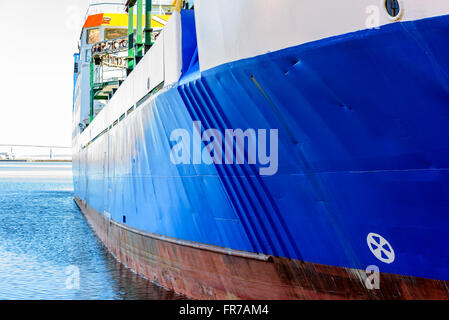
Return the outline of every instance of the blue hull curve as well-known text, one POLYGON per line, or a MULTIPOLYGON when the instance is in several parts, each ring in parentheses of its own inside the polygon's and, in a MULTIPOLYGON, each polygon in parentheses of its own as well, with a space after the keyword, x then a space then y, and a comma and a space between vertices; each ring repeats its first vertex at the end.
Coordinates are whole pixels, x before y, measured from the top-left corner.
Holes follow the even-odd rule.
POLYGON ((449 16, 445 16, 410 22, 398 23, 323 40, 224 65, 199 74, 189 74, 176 87, 165 89, 142 105, 114 128, 74 156, 75 194, 97 211, 109 213, 112 219, 122 222, 124 215, 129 226, 160 235, 238 250, 267 254, 320 264, 359 269, 376 264, 381 272, 449 281, 449 251, 448 246, 449 212, 449 16), (181 128, 192 132, 192 121, 201 121, 205 129, 215 128, 221 131, 231 128, 279 129, 279 171, 274 176, 259 176, 259 165, 174 165, 170 160, 172 131, 181 128), (377 259, 366 244, 369 233, 382 235, 395 251, 395 261, 388 264, 377 259))

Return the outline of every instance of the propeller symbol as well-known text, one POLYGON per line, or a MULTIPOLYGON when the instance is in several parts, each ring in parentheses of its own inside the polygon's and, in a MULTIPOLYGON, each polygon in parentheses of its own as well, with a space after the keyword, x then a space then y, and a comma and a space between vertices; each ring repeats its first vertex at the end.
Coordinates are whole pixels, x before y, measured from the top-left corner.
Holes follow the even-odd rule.
POLYGON ((375 257, 381 261, 385 263, 389 264, 393 263, 395 259, 395 255, 394 251, 392 247, 387 240, 378 234, 370 233, 367 237, 367 242, 368 246, 375 257))

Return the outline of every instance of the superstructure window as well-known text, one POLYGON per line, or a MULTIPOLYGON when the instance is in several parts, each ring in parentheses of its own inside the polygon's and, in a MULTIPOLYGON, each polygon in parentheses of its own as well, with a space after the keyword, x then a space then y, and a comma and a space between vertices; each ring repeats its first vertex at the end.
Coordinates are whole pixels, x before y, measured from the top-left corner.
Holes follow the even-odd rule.
POLYGON ((100 29, 98 28, 94 29, 87 30, 87 44, 92 44, 96 43, 100 41, 100 29))
POLYGON ((110 40, 127 36, 128 32, 128 30, 124 28, 108 28, 104 30, 106 31, 105 32, 104 36, 105 40, 110 40))

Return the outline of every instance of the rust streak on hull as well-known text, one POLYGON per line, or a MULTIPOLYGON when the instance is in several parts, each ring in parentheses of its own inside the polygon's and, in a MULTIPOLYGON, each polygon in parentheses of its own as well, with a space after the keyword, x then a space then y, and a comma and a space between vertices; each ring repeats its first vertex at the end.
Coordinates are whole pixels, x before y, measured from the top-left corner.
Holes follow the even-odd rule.
POLYGON ((364 271, 309 263, 289 259, 248 254, 235 255, 227 254, 218 250, 206 250, 203 245, 190 246, 148 236, 111 221, 75 197, 75 201, 98 236, 119 261, 139 274, 164 287, 195 299, 251 299, 261 300, 324 299, 328 300, 345 299, 359 300, 398 299, 402 300, 421 299, 449 299, 449 281, 443 281, 388 274, 380 274, 380 290, 368 290, 365 286, 366 275, 364 271))

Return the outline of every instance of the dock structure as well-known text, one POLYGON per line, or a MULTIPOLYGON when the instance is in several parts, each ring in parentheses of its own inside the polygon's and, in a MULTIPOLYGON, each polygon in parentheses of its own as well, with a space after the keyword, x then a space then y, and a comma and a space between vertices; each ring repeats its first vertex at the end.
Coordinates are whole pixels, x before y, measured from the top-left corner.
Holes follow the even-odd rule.
POLYGON ((60 146, 34 145, 18 144, 0 144, 0 161, 26 161, 30 162, 39 161, 53 161, 57 162, 61 161, 66 162, 71 161, 72 157, 71 152, 72 147, 60 146))

